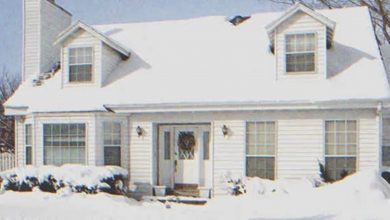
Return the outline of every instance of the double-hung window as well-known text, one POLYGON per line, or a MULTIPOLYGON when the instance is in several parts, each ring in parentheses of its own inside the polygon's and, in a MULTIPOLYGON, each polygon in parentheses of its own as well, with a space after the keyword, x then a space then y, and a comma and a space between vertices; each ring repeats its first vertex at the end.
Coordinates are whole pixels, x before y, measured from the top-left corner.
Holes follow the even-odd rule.
POLYGON ((251 177, 256 176, 261 178, 270 179, 275 179, 275 163, 276 141, 276 122, 247 122, 246 161, 246 175, 251 177))
POLYGON ((306 33, 302 34, 290 34, 286 35, 286 74, 303 73, 310 73, 315 71, 315 57, 316 35, 313 33, 306 33))
POLYGON ((44 144, 44 164, 47 165, 80 164, 85 164, 85 158, 86 136, 86 128, 85 124, 43 124, 44 132, 43 138, 44 144))
POLYGON ((88 82, 92 81, 93 63, 93 51, 92 47, 81 47, 79 48, 70 48, 69 51, 69 82, 88 82))
POLYGON ((110 165, 121 166, 121 123, 119 122, 104 122, 103 125, 103 129, 104 135, 103 133, 104 141, 104 165, 110 165))
POLYGON ((25 127, 25 164, 27 165, 31 165, 32 163, 32 125, 30 124, 26 124, 25 127))
POLYGON ((357 120, 333 120, 331 121, 325 121, 325 169, 330 179, 334 180, 338 180, 356 171, 357 153, 357 120))

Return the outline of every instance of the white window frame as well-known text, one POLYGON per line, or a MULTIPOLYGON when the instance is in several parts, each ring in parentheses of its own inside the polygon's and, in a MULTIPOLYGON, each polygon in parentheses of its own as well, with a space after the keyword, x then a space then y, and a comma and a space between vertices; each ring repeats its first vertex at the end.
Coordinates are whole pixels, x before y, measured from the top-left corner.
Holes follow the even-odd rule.
MULTIPOLYGON (((328 119, 324 121, 323 127, 324 131, 324 162, 325 168, 327 167, 326 160, 328 158, 355 158, 355 173, 358 169, 359 151, 359 141, 358 143, 359 137, 359 121, 355 119, 328 119), (326 140, 327 136, 328 133, 336 133, 334 132, 328 132, 326 127, 327 122, 332 122, 336 123, 341 121, 347 123, 348 121, 352 121, 356 123, 355 138, 355 147, 356 145, 355 153, 354 155, 348 154, 347 153, 343 154, 328 154, 327 151, 327 144, 326 140)), ((345 141, 344 145, 348 147, 348 134, 349 134, 348 130, 345 130, 345 141)), ((335 144, 336 146, 337 140, 336 136, 335 134, 333 144, 335 144)), ((337 180, 339 179, 335 179, 335 181, 337 180)), ((351 174, 350 172, 348 175, 351 174)), ((337 131, 336 128, 335 131, 337 131)))
POLYGON ((121 166, 123 162, 122 161, 122 150, 123 140, 122 142, 123 132, 122 123, 118 121, 104 121, 103 124, 103 130, 102 128, 103 136, 103 161, 104 165, 113 165, 111 164, 106 164, 105 155, 105 149, 108 148, 119 148, 119 164, 117 164, 117 166, 121 166), (116 126, 119 125, 119 139, 116 141, 119 141, 119 143, 113 143, 115 134, 113 130, 113 126, 116 126), (105 142, 106 138, 105 140, 106 135, 110 135, 111 137, 110 141, 112 142, 110 144, 106 144, 105 142), (106 126, 110 124, 111 124, 111 131, 107 133, 106 126))
MULTIPOLYGON (((277 148, 278 142, 277 144, 278 129, 278 125, 277 121, 247 121, 246 124, 246 138, 245 157, 245 165, 246 175, 248 175, 248 158, 273 158, 274 160, 274 168, 273 172, 274 176, 270 179, 276 179, 277 175, 277 148), (248 150, 249 138, 248 139, 249 133, 249 124, 251 124, 252 123, 258 124, 263 123, 273 123, 274 125, 274 131, 273 133, 275 137, 274 142, 274 153, 273 155, 267 154, 248 154, 248 150)), ((263 133, 266 135, 267 133, 268 132, 263 133)), ((264 177, 259 177, 262 178, 266 178, 264 177)))
POLYGON ((94 45, 89 45, 87 44, 85 45, 71 46, 67 48, 68 54, 67 58, 68 60, 67 67, 68 71, 67 78, 68 83, 73 84, 90 84, 94 82, 95 78, 95 69, 94 71, 95 65, 95 49, 94 45), (91 80, 87 81, 71 81, 71 66, 77 66, 80 65, 91 65, 91 80), (92 50, 91 53, 91 63, 83 63, 71 64, 71 50, 76 49, 82 49, 84 48, 89 48, 92 50))
POLYGON ((284 71, 286 75, 297 75, 312 74, 316 74, 317 72, 317 64, 318 44, 318 37, 316 32, 308 31, 310 32, 291 32, 285 33, 284 38, 284 46, 285 44, 284 52, 285 50, 284 59, 284 71), (288 71, 288 61, 287 56, 291 54, 306 54, 308 53, 313 53, 314 57, 314 70, 312 71, 288 71), (288 36, 297 35, 307 35, 309 34, 313 34, 314 36, 314 50, 312 51, 287 52, 288 45, 287 40, 288 36))
POLYGON ((33 163, 33 130, 32 124, 25 124, 24 131, 25 129, 25 142, 24 140, 25 146, 25 165, 32 165, 33 163), (30 155, 27 154, 27 148, 30 148, 30 155), (30 162, 28 162, 28 155, 30 158, 30 162), (29 129, 29 133, 28 131, 29 129))

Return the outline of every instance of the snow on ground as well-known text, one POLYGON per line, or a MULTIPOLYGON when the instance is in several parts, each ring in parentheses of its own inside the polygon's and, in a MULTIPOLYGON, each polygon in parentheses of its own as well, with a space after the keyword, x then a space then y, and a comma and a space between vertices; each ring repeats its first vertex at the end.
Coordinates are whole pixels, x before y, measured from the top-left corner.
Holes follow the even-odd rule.
POLYGON ((205 206, 189 205, 171 203, 171 208, 167 208, 163 203, 151 201, 143 201, 139 202, 122 196, 115 196, 102 193, 94 195, 64 193, 60 194, 50 194, 36 191, 29 193, 6 192, 0 195, 0 219, 129 219, 184 219, 188 220, 195 219, 222 219, 226 220, 235 219, 345 219, 390 219, 390 186, 374 172, 360 172, 337 183, 315 188, 307 179, 291 181, 278 181, 274 182, 257 179, 253 179, 246 181, 248 193, 241 196, 226 196, 213 198, 205 206))

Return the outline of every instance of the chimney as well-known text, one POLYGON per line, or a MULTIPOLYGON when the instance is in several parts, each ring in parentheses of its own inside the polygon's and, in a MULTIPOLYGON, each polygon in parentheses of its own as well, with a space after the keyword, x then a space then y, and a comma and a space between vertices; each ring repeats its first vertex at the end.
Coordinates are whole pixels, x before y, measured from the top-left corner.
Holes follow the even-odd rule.
POLYGON ((23 81, 34 76, 36 76, 41 73, 50 70, 52 65, 60 60, 60 46, 52 46, 57 36, 66 28, 71 24, 72 15, 64 9, 57 5, 54 0, 23 0, 23 46, 22 77, 23 81))

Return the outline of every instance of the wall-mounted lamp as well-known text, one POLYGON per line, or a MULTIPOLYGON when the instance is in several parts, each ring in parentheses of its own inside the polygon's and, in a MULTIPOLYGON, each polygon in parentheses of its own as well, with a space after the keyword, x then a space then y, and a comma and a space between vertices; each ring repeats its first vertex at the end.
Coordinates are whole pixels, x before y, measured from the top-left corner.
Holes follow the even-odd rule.
POLYGON ((138 137, 142 136, 144 132, 142 128, 139 126, 137 126, 136 131, 138 135, 138 137))
POLYGON ((222 128, 222 132, 224 136, 227 136, 228 134, 228 127, 225 125, 223 125, 222 128))

